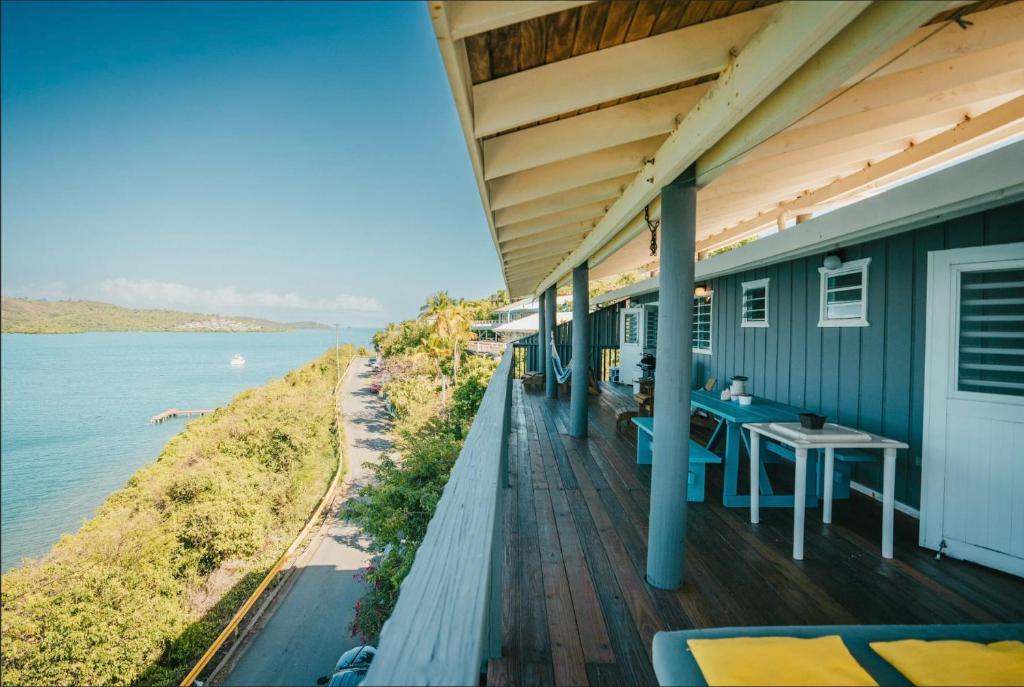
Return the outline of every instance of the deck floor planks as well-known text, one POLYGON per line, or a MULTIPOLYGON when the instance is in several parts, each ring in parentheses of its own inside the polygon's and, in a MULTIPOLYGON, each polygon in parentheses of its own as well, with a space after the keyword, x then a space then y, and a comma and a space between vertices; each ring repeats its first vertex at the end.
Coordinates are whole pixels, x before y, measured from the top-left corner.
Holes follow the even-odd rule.
POLYGON ((562 551, 548 489, 538 489, 533 496, 538 527, 544 595, 546 605, 548 630, 553 663, 556 686, 588 684, 580 630, 577 625, 570 589, 562 556, 562 551))
MULTIPOLYGON (((590 438, 581 440, 567 436, 568 399, 548 400, 541 394, 525 394, 517 382, 513 399, 514 457, 509 502, 518 505, 519 514, 506 514, 506 592, 502 658, 492 660, 487 678, 494 684, 569 684, 609 685, 656 684, 650 662, 650 640, 656 630, 722 625, 968 622, 1024 619, 1024 581, 958 561, 934 561, 934 554, 916 546, 916 523, 897 514, 896 560, 884 561, 879 554, 880 507, 862 497, 836 503, 834 525, 820 523, 820 509, 808 509, 804 561, 791 560, 792 509, 763 509, 760 525, 749 524, 749 509, 726 509, 720 504, 721 466, 710 466, 706 503, 689 503, 685 581, 681 591, 654 590, 644 582, 650 468, 635 465, 635 443, 616 432, 614 400, 604 394, 590 400, 590 438), (574 628, 578 635, 566 660, 554 639, 574 628)), ((785 464, 780 468, 782 485, 787 477, 785 464)))
POLYGON ((563 561, 567 576, 571 580, 570 591, 585 659, 589 663, 614 663, 614 656, 607 628, 594 585, 565 493, 557 490, 549 490, 556 526, 561 544, 563 561))

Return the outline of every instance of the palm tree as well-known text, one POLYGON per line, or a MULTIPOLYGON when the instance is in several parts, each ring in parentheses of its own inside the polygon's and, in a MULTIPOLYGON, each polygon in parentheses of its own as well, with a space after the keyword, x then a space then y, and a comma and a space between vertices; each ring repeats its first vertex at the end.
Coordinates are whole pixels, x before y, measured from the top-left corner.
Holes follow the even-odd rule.
POLYGON ((436 314, 435 326, 439 338, 451 349, 453 364, 453 378, 457 380, 461 359, 461 353, 465 343, 475 337, 471 330, 472 314, 465 305, 459 303, 440 310, 436 314))
POLYGON ((423 318, 432 316, 436 316, 439 312, 456 305, 460 305, 463 299, 453 299, 447 291, 442 290, 428 296, 424 304, 420 309, 420 317, 423 318))

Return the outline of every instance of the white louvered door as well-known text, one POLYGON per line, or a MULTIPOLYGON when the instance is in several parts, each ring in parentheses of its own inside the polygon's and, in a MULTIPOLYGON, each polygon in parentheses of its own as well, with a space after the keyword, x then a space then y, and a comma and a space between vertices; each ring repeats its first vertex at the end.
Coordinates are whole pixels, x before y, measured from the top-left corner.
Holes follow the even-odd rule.
POLYGON ((921 545, 1024 577, 1024 242, 992 246, 932 252, 929 257, 921 518, 921 545))

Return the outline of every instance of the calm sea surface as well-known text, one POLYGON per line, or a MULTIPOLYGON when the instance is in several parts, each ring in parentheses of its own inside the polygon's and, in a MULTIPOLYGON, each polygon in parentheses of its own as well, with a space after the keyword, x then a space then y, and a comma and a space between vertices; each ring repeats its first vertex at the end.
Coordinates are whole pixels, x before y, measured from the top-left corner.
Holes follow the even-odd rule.
MULTIPOLYGON (((4 571, 24 558, 42 556, 62 534, 76 531, 109 494, 122 486, 138 468, 154 460, 167 440, 183 429, 184 420, 173 420, 160 425, 149 425, 148 418, 169 408, 210 408, 225 404, 238 392, 273 379, 327 351, 334 343, 334 331, 301 331, 280 333, 95 333, 68 335, 0 335, 1 396, 0 409, 0 511, 0 550, 4 571), (230 358, 238 352, 248 361, 242 368, 230 367, 230 358)), ((368 346, 374 329, 341 329, 341 341, 368 346)))

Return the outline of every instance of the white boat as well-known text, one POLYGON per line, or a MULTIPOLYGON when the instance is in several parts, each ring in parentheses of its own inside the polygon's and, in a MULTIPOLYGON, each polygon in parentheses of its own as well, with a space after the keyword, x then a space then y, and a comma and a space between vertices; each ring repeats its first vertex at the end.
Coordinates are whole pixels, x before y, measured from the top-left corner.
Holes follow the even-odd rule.
POLYGON ((233 366, 240 367, 245 365, 246 361, 244 357, 236 353, 232 358, 230 363, 232 367, 233 366))

